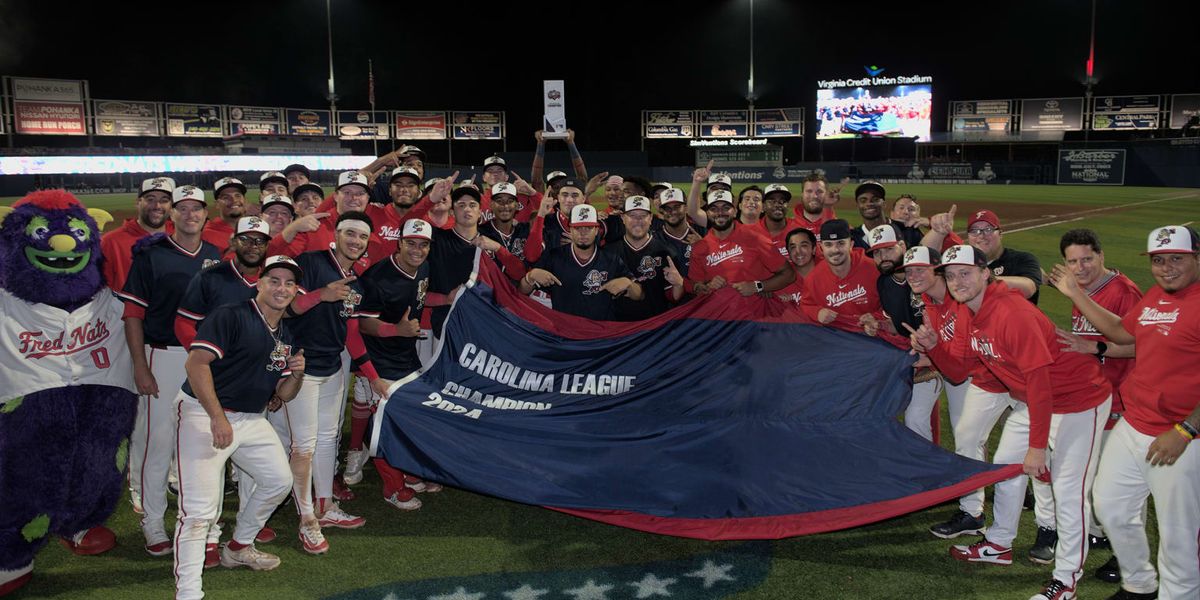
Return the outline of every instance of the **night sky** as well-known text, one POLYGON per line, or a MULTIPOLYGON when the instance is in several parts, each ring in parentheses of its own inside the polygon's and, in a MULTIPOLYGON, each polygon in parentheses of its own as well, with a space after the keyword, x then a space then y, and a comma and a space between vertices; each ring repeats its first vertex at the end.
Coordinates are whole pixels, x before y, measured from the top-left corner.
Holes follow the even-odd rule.
MULTIPOLYGON (((511 150, 532 150, 532 131, 540 126, 541 79, 566 79, 568 121, 585 149, 637 150, 641 109, 743 108, 750 51, 749 1, 699 2, 392 2, 336 0, 332 3, 335 71, 341 108, 367 108, 367 58, 374 59, 378 109, 508 111, 511 150)), ((327 66, 324 1, 150 3, 138 1, 75 4, 22 0, 0 2, 0 74, 89 79, 92 97, 131 100, 191 101, 313 108, 328 107, 324 98, 327 66)), ((920 74, 934 76, 935 130, 943 130, 948 100, 1082 95, 1091 2, 1078 0, 1045 0, 1033 2, 795 2, 755 1, 755 81, 759 107, 806 106, 806 119, 812 116, 817 78, 863 77, 865 64, 885 67, 887 75, 920 74)), ((1096 94, 1200 93, 1200 2, 1098 0, 1096 94)))

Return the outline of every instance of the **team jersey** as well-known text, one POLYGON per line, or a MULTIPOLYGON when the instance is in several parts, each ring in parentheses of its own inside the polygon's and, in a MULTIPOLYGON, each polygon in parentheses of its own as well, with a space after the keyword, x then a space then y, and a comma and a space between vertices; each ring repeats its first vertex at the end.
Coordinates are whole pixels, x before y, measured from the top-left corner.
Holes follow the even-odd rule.
POLYGON ((760 228, 762 233, 771 242, 773 246, 786 260, 788 256, 787 243, 786 239, 789 232, 801 226, 796 219, 786 219, 785 224, 782 230, 773 236, 767 228, 767 218, 761 218, 756 225, 760 228))
POLYGON ((1125 409, 1124 417, 1134 429, 1145 435, 1156 436, 1172 428, 1190 414, 1200 400, 1200 330, 1200 283, 1193 283, 1186 288, 1174 293, 1167 293, 1157 285, 1151 288, 1141 300, 1124 315, 1121 325, 1134 336, 1138 361, 1121 386, 1125 409))
POLYGON ((859 248, 865 251, 870 250, 870 244, 868 240, 871 228, 864 224, 856 228, 851 229, 851 236, 854 248, 859 248))
POLYGON ((228 248, 231 237, 234 235, 234 227, 219 218, 209 218, 204 227, 202 234, 202 239, 217 248, 220 254, 224 255, 228 248))
MULTIPOLYGON (((360 279, 364 290, 362 303, 359 307, 359 315, 364 318, 372 317, 389 324, 399 323, 407 309, 410 319, 417 319, 422 312, 429 283, 429 262, 422 263, 415 275, 410 275, 401 268, 393 255, 387 259, 380 261, 367 270, 360 279)), ((393 380, 399 379, 421 368, 416 349, 417 338, 400 336, 384 337, 371 336, 364 333, 363 340, 375 369, 381 377, 393 380)))
POLYGON ((145 344, 165 346, 180 346, 174 331, 174 321, 179 304, 193 276, 204 268, 220 262, 220 250, 211 244, 203 241, 195 252, 190 252, 181 247, 170 237, 164 234, 157 234, 138 242, 134 249, 133 263, 124 287, 118 295, 126 304, 125 316, 142 318, 145 344))
POLYGON ((176 310, 178 315, 194 321, 201 321, 213 309, 219 306, 243 301, 255 297, 257 290, 256 286, 257 276, 246 278, 237 268, 230 259, 216 265, 205 268, 192 277, 176 310))
MULTIPOLYGON (((431 246, 428 260, 429 268, 429 291, 439 294, 447 294, 468 280, 474 268, 475 246, 466 238, 453 229, 445 230, 435 228, 432 232, 431 246)), ((431 325, 436 336, 440 337, 442 327, 450 309, 448 305, 431 307, 431 325)))
MULTIPOLYGON (((1048 440, 1051 414, 1077 413, 1101 405, 1111 394, 1111 386, 1100 372, 1099 364, 1093 356, 1063 351, 1052 322, 1017 291, 1000 282, 987 285, 979 311, 969 318, 969 328, 957 324, 954 340, 947 344, 940 343, 929 352, 935 363, 957 360, 968 354, 976 354, 984 364, 1010 391, 1011 396, 1028 404, 1030 415, 1029 447, 1045 448, 1048 440), (1048 366, 1047 391, 1030 380, 1030 374, 1048 366)), ((967 307, 959 307, 957 319, 962 319, 967 307)))
POLYGON ((688 281, 692 284, 706 282, 720 275, 730 284, 747 281, 762 281, 768 279, 784 266, 785 260, 774 248, 769 240, 752 226, 747 226, 734 222, 728 235, 724 239, 718 238, 715 230, 710 230, 706 236, 694 244, 692 259, 689 263, 688 281))
POLYGON ((562 285, 553 285, 545 290, 551 299, 553 309, 562 312, 595 320, 610 321, 616 320, 616 302, 612 295, 603 289, 603 285, 609 281, 622 277, 632 277, 624 262, 615 254, 602 251, 594 247, 593 255, 585 261, 578 260, 572 246, 557 246, 546 251, 535 266, 548 271, 555 275, 562 285))
MULTIPOLYGON (((921 299, 924 306, 924 318, 928 320, 932 329, 938 334, 939 344, 950 344, 954 338, 958 303, 951 298, 948 291, 941 304, 937 304, 928 294, 922 294, 921 299)), ((960 372, 955 372, 957 364, 941 365, 935 360, 935 364, 952 383, 962 383, 969 377, 973 385, 991 393, 1007 393, 1008 389, 990 372, 976 356, 965 357, 966 367, 960 372)))
MULTIPOLYGON (((551 248, 571 244, 569 233, 570 229, 569 215, 564 215, 561 211, 557 211, 540 218, 534 216, 529 241, 526 246, 526 261, 536 263, 543 253, 551 248)), ((616 227, 620 222, 620 217, 616 215, 609 215, 600 220, 597 238, 597 245, 601 247, 609 243, 613 243, 623 237, 623 226, 616 227)))
POLYGON ((705 229, 694 225, 688 225, 688 232, 681 237, 677 237, 670 232, 665 226, 661 229, 660 239, 664 242, 671 246, 680 257, 681 260, 676 265, 681 275, 686 278, 688 277, 690 261, 692 256, 693 249, 693 245, 686 242, 686 238, 694 231, 698 236, 703 237, 705 233, 705 229))
POLYGON ((883 312, 891 321, 898 334, 907 337, 909 332, 904 326, 905 322, 914 329, 918 329, 923 322, 925 306, 920 295, 913 294, 906 281, 897 282, 891 275, 880 274, 877 279, 877 290, 883 312))
POLYGON ((0 345, 0 381, 5 382, 0 392, 0 408, 8 400, 52 388, 81 385, 103 385, 123 388, 136 393, 132 377, 133 370, 128 347, 125 341, 122 319, 123 305, 107 288, 102 288, 89 302, 70 312, 45 304, 26 302, 0 287, 0 310, 6 318, 0 320, 0 338, 8 341, 0 345))
POLYGON ((521 260, 525 260, 525 249, 531 230, 531 225, 527 222, 513 222, 511 233, 504 233, 496 226, 494 220, 489 220, 478 228, 479 233, 503 245, 508 251, 521 260))
MULTIPOLYGON (((1124 317, 1142 297, 1142 293, 1135 283, 1119 272, 1113 271, 1105 277, 1089 295, 1098 304, 1114 314, 1124 317)), ((1125 409, 1119 387, 1135 365, 1135 358, 1106 358, 1101 359, 1101 371, 1114 387, 1112 409, 1113 414, 1121 414, 1125 409)), ((1072 307, 1072 332, 1086 339, 1109 342, 1080 312, 1077 307, 1072 307)), ((1111 419, 1105 428, 1111 429, 1116 424, 1111 419)))
POLYGON ((907 248, 912 248, 916 246, 921 245, 921 241, 924 235, 919 226, 906 226, 903 222, 895 220, 890 220, 890 224, 894 226, 899 233, 899 240, 904 242, 907 248))
MULTIPOLYGON (((803 296, 805 277, 797 271, 795 274, 795 281, 784 288, 773 293, 773 297, 782 302, 798 308, 800 307, 803 296)), ((794 264, 792 269, 795 271, 794 264)))
MULTIPOLYGON (((292 374, 286 363, 295 348, 291 331, 295 324, 281 318, 277 328, 272 331, 254 299, 243 302, 218 307, 205 318, 189 350, 206 350, 217 357, 209 364, 216 396, 224 409, 236 412, 262 413, 275 391, 279 380, 292 374)), ((197 397, 189 381, 185 380, 181 391, 193 397, 197 397)))
POLYGON ((668 258, 677 266, 682 259, 671 246, 664 242, 657 235, 650 235, 637 248, 626 238, 605 248, 604 251, 614 254, 623 262, 630 273, 632 279, 642 287, 644 296, 641 300, 632 300, 623 296, 616 299, 616 319, 622 321, 634 321, 647 319, 668 310, 674 302, 669 293, 672 287, 665 278, 664 270, 668 265, 668 258))
MULTIPOLYGON (((122 290, 132 263, 132 249, 135 243, 142 238, 151 235, 134 219, 126 219, 120 228, 114 230, 104 234, 101 239, 101 253, 105 260, 102 269, 102 273, 108 287, 114 290, 122 290)), ((174 227, 167 227, 167 234, 172 231, 174 227)))
MULTIPOLYGON (((518 207, 513 220, 520 223, 528 223, 542 202, 543 198, 543 194, 535 191, 532 196, 524 194, 517 194, 517 199, 518 207)), ((494 218, 494 214, 491 210, 491 203, 492 193, 488 185, 489 189, 483 191, 480 203, 481 217, 481 223, 485 223, 490 221, 494 218)))
MULTIPOLYGON (((340 302, 320 302, 302 314, 289 319, 296 346, 305 350, 306 373, 315 376, 330 376, 341 369, 341 352, 346 349, 347 319, 358 317, 358 306, 361 302, 363 289, 360 281, 356 279, 347 284, 352 290, 348 298, 340 302)), ((298 283, 298 295, 310 293, 320 293, 320 289, 333 282, 356 274, 353 267, 348 271, 343 271, 336 259, 333 248, 322 251, 304 253, 294 259, 304 272, 298 283)))
POLYGON ((1031 253, 1005 248, 1002 253, 996 260, 989 262, 988 267, 995 276, 1019 276, 1028 278, 1034 281, 1036 288, 1034 294, 1027 300, 1037 306, 1042 282, 1042 271, 1038 259, 1031 253))
POLYGON ((883 318, 876 282, 879 274, 873 263, 860 249, 854 248, 850 251, 850 269, 845 277, 837 277, 826 260, 817 264, 806 278, 801 304, 802 309, 808 317, 818 322, 821 308, 827 308, 839 314, 830 326, 856 331, 860 330, 859 317, 864 314, 873 314, 879 319, 883 318))

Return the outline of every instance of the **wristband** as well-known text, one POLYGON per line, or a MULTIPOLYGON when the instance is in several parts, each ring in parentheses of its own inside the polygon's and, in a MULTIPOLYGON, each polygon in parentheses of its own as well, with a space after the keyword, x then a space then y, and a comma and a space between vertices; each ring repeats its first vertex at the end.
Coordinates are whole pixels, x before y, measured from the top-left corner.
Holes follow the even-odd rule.
POLYGON ((1188 431, 1178 422, 1174 427, 1175 430, 1186 439, 1190 441, 1195 438, 1195 434, 1188 431))
POLYGON ((1181 428, 1185 431, 1190 434, 1193 438, 1200 435, 1200 432, 1189 423, 1185 419, 1176 425, 1181 428))
POLYGON ((764 285, 762 281, 753 281, 756 291, 760 293, 764 291, 764 285))
POLYGON ((1103 359, 1108 349, 1108 345, 1103 341, 1099 341, 1097 344, 1097 351, 1094 355, 1098 358, 1103 359))

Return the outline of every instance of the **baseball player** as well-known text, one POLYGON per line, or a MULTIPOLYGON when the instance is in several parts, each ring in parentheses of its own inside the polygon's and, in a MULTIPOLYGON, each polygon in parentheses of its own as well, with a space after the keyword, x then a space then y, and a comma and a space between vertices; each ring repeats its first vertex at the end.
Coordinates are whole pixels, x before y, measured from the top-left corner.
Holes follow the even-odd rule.
MULTIPOLYGON (((955 336, 945 344, 928 324, 910 330, 913 349, 928 354, 932 361, 953 379, 962 379, 971 369, 971 359, 977 359, 1011 391, 1014 402, 993 460, 997 464, 1022 462, 1027 476, 1048 479, 1053 487, 1059 535, 1052 580, 1030 600, 1065 600, 1073 598, 1088 548, 1086 521, 1091 506, 1088 494, 1098 461, 1100 438, 1111 404, 1111 387, 1092 358, 1062 350, 1052 322, 1018 292, 993 279, 982 250, 965 245, 952 247, 943 254, 941 267, 951 295, 957 303, 955 336)), ((951 556, 957 560, 1007 565, 1012 563, 1012 541, 1016 537, 1026 481, 1022 475, 997 484, 993 509, 994 522, 980 542, 951 547, 951 556)))
POLYGON ((864 250, 869 248, 870 244, 867 238, 872 229, 886 222, 883 213, 883 208, 886 202, 886 191, 883 185, 875 181, 866 181, 855 188, 855 200, 859 213, 863 220, 863 224, 852 231, 853 245, 864 250))
POLYGON ((263 415, 265 409, 292 400, 300 387, 305 366, 303 350, 295 352, 289 327, 282 316, 296 294, 301 270, 290 258, 278 256, 266 260, 254 299, 216 308, 206 317, 191 347, 185 364, 187 378, 177 396, 180 479, 179 510, 175 540, 176 598, 186 600, 202 598, 202 578, 206 540, 221 503, 225 462, 230 459, 254 479, 254 492, 241 506, 232 540, 221 547, 221 565, 228 567, 246 566, 254 570, 270 570, 280 565, 279 557, 256 550, 253 539, 291 488, 292 478, 280 440, 263 415))
POLYGON ((803 179, 801 201, 794 206, 793 210, 799 226, 806 228, 815 235, 819 234, 821 224, 825 221, 836 218, 836 213, 831 205, 837 201, 837 193, 828 191, 826 177, 821 173, 815 172, 808 175, 803 179))
MULTIPOLYGON (((357 528, 365 524, 365 519, 346 513, 333 500, 334 473, 347 384, 347 370, 343 369, 342 352, 348 349, 354 359, 366 353, 357 329, 357 307, 362 299, 362 284, 357 282, 356 263, 365 251, 374 226, 365 212, 347 211, 341 213, 336 222, 334 247, 320 251, 306 252, 295 259, 303 272, 299 282, 299 294, 288 311, 296 316, 288 325, 294 332, 296 344, 306 352, 306 378, 294 401, 270 417, 281 438, 290 441, 290 463, 295 482, 294 493, 301 521, 300 537, 306 551, 316 554, 325 552, 328 548, 320 527, 357 528), (310 494, 315 487, 315 502, 310 494)), ((391 382, 380 380, 369 362, 360 367, 375 393, 382 394, 391 382)))
POLYGON ((706 210, 710 228, 707 235, 693 246, 693 258, 689 264, 685 291, 701 295, 709 293, 730 284, 743 296, 780 290, 794 281, 795 273, 760 231, 753 227, 739 224, 735 220, 731 193, 719 189, 709 194, 706 210))
POLYGON ((604 252, 611 252, 623 261, 634 282, 643 288, 646 296, 640 300, 618 297, 616 303, 617 320, 626 321, 644 320, 665 312, 683 297, 683 280, 681 276, 673 282, 668 280, 666 275, 667 269, 672 269, 682 260, 673 248, 657 236, 650 233, 651 211, 649 199, 643 196, 628 196, 622 214, 625 233, 621 242, 604 248, 604 252))
MULTIPOLYGON (((788 217, 788 205, 792 198, 792 194, 785 184, 769 184, 766 189, 761 202, 763 208, 762 217, 757 224, 762 227, 765 234, 782 256, 786 257, 788 254, 786 238, 789 232, 800 225, 788 217)), ((743 219, 743 223, 747 222, 743 219)))
MULTIPOLYGON (((492 218, 479 226, 479 233, 499 243, 512 254, 521 260, 525 259, 525 247, 531 231, 531 225, 527 222, 516 221, 516 217, 519 206, 516 187, 510 183, 496 183, 490 191, 492 218)), ((539 195, 538 202, 542 201, 539 195)))
MULTIPOLYGON (((1006 248, 1003 243, 1000 222, 996 214, 988 209, 973 212, 968 218, 968 242, 984 251, 989 261, 989 266, 997 280, 1020 292, 1036 306, 1038 299, 1038 292, 1042 282, 1042 270, 1035 256, 1027 252, 1006 248)), ((931 217, 931 228, 922 240, 922 245, 945 250, 949 247, 947 238, 953 235, 952 226, 957 206, 953 205, 948 213, 931 217)))
POLYGON ((579 204, 572 209, 570 227, 571 245, 554 247, 542 254, 536 265, 520 281, 518 288, 523 294, 530 294, 534 289, 545 288, 550 297, 554 310, 595 320, 616 321, 616 297, 624 295, 634 302, 643 298, 643 288, 632 280, 630 272, 618 255, 599 251, 597 240, 600 225, 595 208, 588 204, 579 204))
POLYGON ((1137 360, 1121 387, 1125 413, 1109 435, 1093 490, 1097 515, 1109 537, 1115 555, 1119 561, 1122 589, 1111 598, 1130 600, 1157 598, 1168 600, 1200 597, 1200 534, 1200 454, 1193 445, 1200 428, 1200 403, 1195 392, 1200 386, 1200 235, 1187 226, 1157 227, 1148 237, 1147 252, 1156 284, 1123 318, 1101 307, 1062 264, 1055 267, 1050 281, 1069 298, 1097 331, 1116 344, 1135 344, 1137 360), (1153 497, 1159 537, 1157 578, 1150 556, 1142 509, 1148 495, 1153 497))
POLYGON ((205 241, 215 246, 223 255, 227 249, 230 238, 234 235, 237 222, 241 217, 251 214, 245 196, 247 188, 240 180, 232 177, 226 177, 217 180, 214 184, 214 198, 218 207, 219 219, 210 219, 204 228, 203 237, 205 241))
POLYGON ((276 171, 272 171, 261 174, 259 179, 260 199, 270 195, 289 196, 289 181, 287 177, 283 172, 276 171))
MULTIPOLYGON (((744 188, 739 192, 735 208, 737 221, 745 225, 759 225, 762 220, 764 203, 763 198, 763 190, 754 184, 744 188)), ((781 234, 787 230, 785 225, 784 230, 781 234)), ((790 198, 790 191, 787 196, 790 198)))
POLYGON ((220 261, 220 250, 201 239, 207 204, 202 190, 193 186, 181 186, 174 189, 171 216, 175 231, 169 236, 157 235, 142 240, 134 247, 132 264, 124 288, 117 294, 125 303, 124 321, 126 338, 133 364, 135 382, 140 396, 137 419, 130 443, 130 485, 144 512, 141 523, 146 542, 146 551, 153 556, 164 556, 171 553, 171 545, 164 526, 168 471, 174 454, 176 414, 173 399, 184 378, 183 365, 186 353, 174 333, 174 319, 180 300, 193 276, 203 268, 220 261))
POLYGON ((296 191, 299 187, 310 183, 312 179, 311 171, 304 165, 300 164, 290 164, 282 172, 287 182, 287 191, 286 195, 294 198, 298 195, 296 191))
MULTIPOLYGON (((545 142, 542 129, 534 133, 537 144, 531 170, 531 179, 534 183, 534 187, 540 194, 547 190, 556 191, 552 182, 557 176, 566 178, 566 174, 561 171, 553 171, 545 176, 545 186, 541 185, 544 164, 545 142)), ((588 180, 587 170, 583 159, 575 142, 575 132, 568 128, 565 140, 571 159, 573 169, 577 178, 584 181, 588 180)))
POLYGON ((890 222, 901 233, 901 238, 909 248, 919 245, 924 235, 922 228, 929 229, 929 219, 921 217, 920 208, 912 194, 903 194, 894 202, 890 217, 890 222))
MULTIPOLYGON (((525 260, 530 263, 536 263, 544 252, 554 247, 571 244, 571 234, 570 216, 574 207, 585 203, 585 184, 573 178, 568 178, 560 182, 557 197, 547 196, 543 197, 537 213, 531 221, 530 236, 525 248, 525 260)), ((610 229, 606 220, 600 220, 599 244, 603 245, 619 238, 620 232, 610 229)))
POLYGON ((661 239, 673 248, 680 257, 680 261, 676 263, 676 267, 682 276, 687 277, 694 244, 702 239, 705 232, 704 228, 696 226, 690 223, 687 216, 686 203, 682 190, 672 188, 661 193, 659 209, 662 216, 663 224, 661 231, 661 239))
POLYGON ((805 279, 805 285, 801 300, 801 308, 810 319, 821 324, 873 336, 878 334, 880 322, 884 320, 876 283, 879 276, 873 264, 861 250, 852 246, 852 233, 848 223, 841 219, 826 221, 821 227, 819 240, 824 258, 805 279))
POLYGON ((324 200, 325 195, 322 187, 314 183, 305 183, 298 186, 292 191, 292 196, 296 217, 302 217, 314 214, 319 206, 324 200))
MULTIPOLYGON (((365 272, 360 280, 364 288, 363 301, 359 308, 364 343, 380 376, 393 381, 406 377, 421 368, 416 341, 422 334, 418 316, 423 310, 429 283, 429 266, 426 260, 430 252, 433 228, 426 221, 416 219, 406 222, 399 249, 388 259, 378 262, 365 272)), ((415 491, 437 492, 441 490, 441 485, 411 477, 411 482, 406 482, 406 474, 392 467, 383 458, 376 458, 374 463, 384 482, 383 495, 386 501, 401 510, 417 510, 422 504, 415 491)), ((362 480, 362 467, 368 456, 362 444, 373 404, 380 396, 372 395, 366 403, 356 395, 352 411, 351 434, 344 478, 348 484, 355 484, 362 480)))
POLYGON ((732 180, 728 175, 712 172, 715 160, 710 160, 705 167, 698 168, 693 172, 692 183, 688 193, 687 206, 689 219, 694 223, 702 227, 709 227, 708 219, 705 208, 701 206, 701 198, 706 198, 709 192, 720 190, 731 192, 732 188, 732 180))
POLYGON ((492 188, 499 184, 507 184, 513 179, 512 185, 516 190, 517 210, 514 216, 515 220, 521 222, 528 222, 535 209, 542 202, 542 196, 536 189, 514 172, 510 171, 503 158, 495 155, 484 160, 483 189, 480 203, 481 207, 481 222, 491 221, 494 216, 492 212, 491 203, 492 188))
POLYGON ((102 271, 108 286, 114 290, 121 290, 132 263, 132 247, 136 241, 148 235, 165 231, 169 218, 175 181, 168 177, 156 177, 143 180, 136 204, 137 217, 126 220, 120 228, 105 233, 101 239, 101 250, 104 260, 102 271))
POLYGON ((262 195, 261 204, 261 217, 268 223, 271 237, 277 236, 293 221, 296 215, 292 199, 285 195, 273 194, 262 195))
POLYGON ((602 212, 602 216, 609 216, 615 213, 619 213, 623 206, 624 200, 627 195, 625 189, 624 183, 624 178, 618 175, 612 175, 605 180, 603 187, 603 193, 606 206, 602 212))
POLYGON ((777 299, 798 308, 800 306, 803 293, 805 278, 811 273, 815 266, 815 250, 817 246, 816 235, 804 227, 797 227, 787 234, 788 261, 795 272, 795 281, 775 294, 777 299))

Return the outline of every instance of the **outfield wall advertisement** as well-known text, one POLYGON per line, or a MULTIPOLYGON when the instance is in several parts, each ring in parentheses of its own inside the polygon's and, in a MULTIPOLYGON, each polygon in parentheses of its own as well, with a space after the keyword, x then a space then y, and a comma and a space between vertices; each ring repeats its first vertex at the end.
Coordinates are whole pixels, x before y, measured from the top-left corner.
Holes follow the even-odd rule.
POLYGON ((330 136, 332 129, 332 122, 330 110, 286 109, 286 131, 289 135, 321 137, 330 136))
POLYGON ((1075 150, 1060 150, 1057 183, 1062 184, 1110 185, 1124 185, 1125 175, 1126 149, 1077 149, 1075 150))
POLYGON ((230 106, 228 110, 229 120, 229 135, 279 135, 282 131, 283 112, 280 108, 268 107, 240 106, 230 106))
POLYGON ((338 137, 347 140, 368 139, 385 140, 390 138, 389 123, 389 118, 386 111, 351 111, 339 110, 336 115, 338 137))
POLYGON ((1044 98, 1042 99, 1026 99, 1021 101, 1022 108, 1021 131, 1077 131, 1083 129, 1083 116, 1084 102, 1083 98, 1044 98))
POLYGON ((1160 120, 1161 96, 1153 95, 1142 95, 1140 96, 1122 96, 1096 97, 1093 107, 1092 130, 1118 129, 1158 129, 1160 120))
POLYGON ((1173 129, 1181 129, 1192 117, 1200 117, 1200 94, 1181 94, 1172 96, 1171 109, 1169 127, 1173 129))
POLYGON ((165 108, 167 128, 167 135, 174 137, 205 137, 216 138, 223 137, 224 133, 222 107, 218 105, 198 104, 166 104, 165 108))
POLYGON ((456 140, 499 140, 504 138, 504 113, 499 111, 492 111, 488 112, 452 112, 452 138, 456 140))
POLYGON ((445 140, 447 136, 446 131, 447 117, 445 112, 394 112, 395 139, 406 140, 445 140))
POLYGON ((93 100, 92 107, 95 134, 103 136, 136 137, 156 137, 161 135, 159 104, 152 102, 108 100, 93 100))
POLYGON ((64 80, 21 78, 11 78, 10 83, 13 101, 12 107, 15 133, 31 135, 87 135, 85 112, 85 82, 77 80, 64 80))

